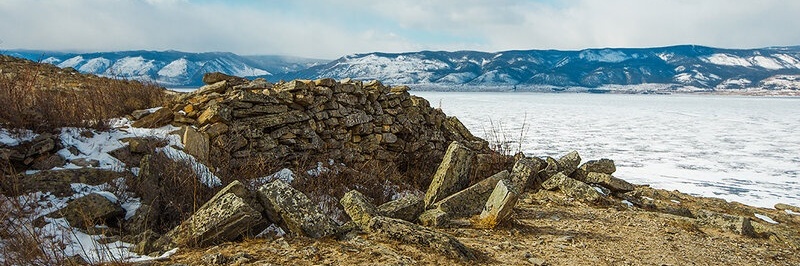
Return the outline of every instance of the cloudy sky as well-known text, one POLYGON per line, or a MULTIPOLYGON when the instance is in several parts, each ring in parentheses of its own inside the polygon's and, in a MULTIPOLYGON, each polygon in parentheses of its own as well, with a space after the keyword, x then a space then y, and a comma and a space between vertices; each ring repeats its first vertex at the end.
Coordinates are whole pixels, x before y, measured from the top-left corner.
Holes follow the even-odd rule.
POLYGON ((769 46, 800 45, 800 29, 797 25, 800 14, 800 1, 792 0, 415 0, 394 1, 374 0, 254 0, 250 1, 196 0, 0 0, 0 49, 39 49, 73 51, 151 50, 212 51, 228 51, 246 55, 259 54, 276 54, 331 59, 347 54, 371 52, 396 52, 426 50, 468 50, 497 51, 515 49, 554 49, 571 50, 608 47, 649 47, 682 44, 695 44, 728 48, 752 48, 769 46))

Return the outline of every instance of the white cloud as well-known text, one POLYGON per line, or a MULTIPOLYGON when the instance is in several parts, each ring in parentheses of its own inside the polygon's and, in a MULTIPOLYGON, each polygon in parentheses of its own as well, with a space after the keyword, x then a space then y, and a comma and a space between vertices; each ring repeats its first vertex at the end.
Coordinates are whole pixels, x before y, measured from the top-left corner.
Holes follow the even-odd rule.
POLYGON ((800 9, 800 1, 762 0, 709 0, 699 1, 677 0, 576 0, 572 1, 456 0, 425 1, 313 0, 245 2, 170 0, 1 0, 0 5, 0 49, 16 48, 74 50, 172 49, 190 51, 230 51, 242 54, 280 54, 332 58, 352 53, 377 51, 392 52, 427 49, 436 50, 471 49, 493 51, 511 49, 579 49, 593 47, 633 47, 695 44, 736 48, 782 45, 797 45, 800 38, 800 28, 794 27, 796 14, 800 9))

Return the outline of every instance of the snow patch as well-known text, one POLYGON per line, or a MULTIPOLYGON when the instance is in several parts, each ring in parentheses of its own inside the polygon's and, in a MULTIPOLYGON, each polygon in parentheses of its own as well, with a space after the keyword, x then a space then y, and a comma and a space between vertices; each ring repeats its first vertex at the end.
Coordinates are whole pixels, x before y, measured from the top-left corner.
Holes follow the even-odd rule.
POLYGON ((622 52, 609 49, 604 49, 597 51, 589 50, 583 51, 579 54, 579 58, 589 61, 605 62, 610 63, 618 63, 632 58, 622 52))
POLYGON ((82 56, 76 56, 62 62, 56 66, 63 68, 69 67, 73 67, 73 68, 85 60, 84 59, 82 56))
POLYGON ((743 58, 733 55, 717 53, 707 57, 700 59, 703 61, 718 65, 735 66, 750 67, 753 65, 749 61, 743 58))
POLYGON ((183 75, 187 75, 188 60, 184 58, 180 58, 182 59, 175 60, 171 62, 165 66, 160 70, 156 73, 160 76, 171 77, 177 77, 183 75))
POLYGON ((104 72, 111 64, 111 61, 107 59, 100 57, 98 58, 94 58, 89 60, 79 68, 77 69, 81 72, 88 73, 93 73, 95 74, 104 72))
POLYGON ((750 60, 753 64, 761 67, 764 68, 773 70, 782 69, 785 67, 774 59, 762 56, 755 56, 750 59, 750 60))
POLYGON ((771 218, 765 215, 760 214, 756 213, 755 212, 754 216, 768 223, 773 224, 777 224, 779 223, 775 221, 771 218))
POLYGON ((30 130, 24 129, 10 131, 4 128, 0 128, 0 144, 7 146, 16 146, 24 142, 30 141, 39 135, 30 130))

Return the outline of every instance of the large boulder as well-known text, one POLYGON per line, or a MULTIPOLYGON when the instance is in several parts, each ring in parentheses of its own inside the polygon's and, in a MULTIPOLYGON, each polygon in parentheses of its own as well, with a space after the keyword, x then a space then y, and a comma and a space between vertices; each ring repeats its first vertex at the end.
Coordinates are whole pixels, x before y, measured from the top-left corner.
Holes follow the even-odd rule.
POLYGON ((615 164, 613 160, 604 158, 599 160, 590 160, 579 167, 586 172, 593 172, 609 174, 613 174, 616 170, 615 164))
POLYGON ((429 206, 448 196, 465 188, 469 185, 469 174, 473 153, 471 150, 457 142, 453 141, 449 146, 442 161, 434 175, 431 183, 425 196, 425 205, 429 206))
POLYGON ((203 205, 190 217, 179 225, 168 232, 158 240, 158 245, 163 251, 177 246, 186 247, 203 247, 223 242, 237 239, 248 234, 257 233, 258 228, 263 228, 266 223, 261 214, 252 206, 248 199, 243 198, 232 192, 232 187, 241 186, 241 184, 232 183, 218 193, 210 200, 203 205))
POLYGON ((382 217, 383 216, 414 222, 421 213, 425 211, 424 201, 421 197, 414 195, 408 195, 399 199, 387 202, 379 206, 378 207, 378 211, 382 217))
POLYGON ((474 260, 475 256, 465 245, 452 236, 415 224, 411 223, 407 221, 380 216, 371 218, 367 227, 368 232, 376 234, 405 243, 418 245, 430 248, 443 254, 446 256, 464 261, 474 260))
POLYGON ((148 128, 156 128, 168 125, 172 120, 174 116, 173 112, 168 108, 161 108, 156 111, 150 114, 143 117, 132 124, 133 127, 148 128))
POLYGON ((275 180, 258 188, 258 197, 264 207, 269 219, 274 222, 279 224, 288 229, 291 233, 308 236, 314 238, 321 238, 335 233, 336 229, 336 224, 332 219, 325 215, 318 209, 318 205, 311 202, 306 195, 290 186, 289 184, 279 179, 275 180))
POLYGON ((585 180, 579 180, 586 183, 599 185, 609 189, 614 192, 619 192, 623 193, 635 190, 635 186, 628 182, 624 180, 615 177, 609 174, 593 172, 590 172, 586 175, 585 180))
POLYGON ((74 200, 68 203, 66 207, 60 210, 59 214, 67 220, 71 226, 83 229, 88 229, 97 224, 109 224, 116 225, 117 222, 125 216, 125 210, 116 202, 116 198, 109 199, 108 197, 96 193, 92 193, 74 200))
POLYGON ((476 184, 445 198, 430 206, 433 208, 439 209, 449 214, 453 217, 461 217, 479 214, 482 210, 486 202, 489 198, 493 190, 498 182, 503 179, 507 179, 509 175, 508 171, 503 171, 476 183, 476 184))
POLYGON ((506 179, 504 179, 498 182, 489 198, 486 202, 483 210, 480 215, 478 224, 485 227, 492 228, 505 221, 509 218, 511 214, 519 196, 519 193, 512 182, 506 179))
POLYGON ((363 229, 365 229, 371 218, 379 215, 378 209, 372 204, 368 200, 363 194, 355 190, 352 190, 344 194, 344 195, 340 200, 341 205, 343 206, 345 211, 355 224, 363 229))
POLYGON ((560 172, 554 175, 544 182, 543 181, 542 188, 549 190, 559 190, 566 195, 581 200, 597 203, 603 199, 603 195, 592 187, 585 183, 568 177, 560 172))

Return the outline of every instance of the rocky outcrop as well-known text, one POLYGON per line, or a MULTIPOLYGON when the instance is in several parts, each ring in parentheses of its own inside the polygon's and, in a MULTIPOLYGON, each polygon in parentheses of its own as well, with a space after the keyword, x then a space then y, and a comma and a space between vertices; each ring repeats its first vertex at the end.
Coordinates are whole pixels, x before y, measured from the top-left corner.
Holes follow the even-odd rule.
POLYGON ((258 197, 263 206, 268 217, 272 222, 276 223, 289 230, 289 232, 314 238, 321 238, 335 233, 336 229, 336 224, 332 219, 325 215, 318 209, 317 205, 312 202, 301 192, 295 189, 280 179, 275 180, 258 188, 258 197))
POLYGON ((474 153, 469 149, 456 142, 452 142, 449 146, 445 154, 444 158, 440 164, 426 193, 424 201, 426 206, 431 206, 435 203, 465 188, 469 185, 469 172, 471 163, 474 153))
POLYGON ((698 222, 702 225, 715 227, 723 230, 727 230, 743 236, 754 238, 758 236, 751 222, 750 218, 746 217, 737 216, 705 210, 700 210, 697 215, 698 222))
POLYGON ((368 232, 380 235, 405 243, 414 244, 428 247, 449 257, 466 261, 475 259, 474 254, 465 246, 453 236, 402 220, 379 216, 370 218, 370 220, 367 226, 368 232))

